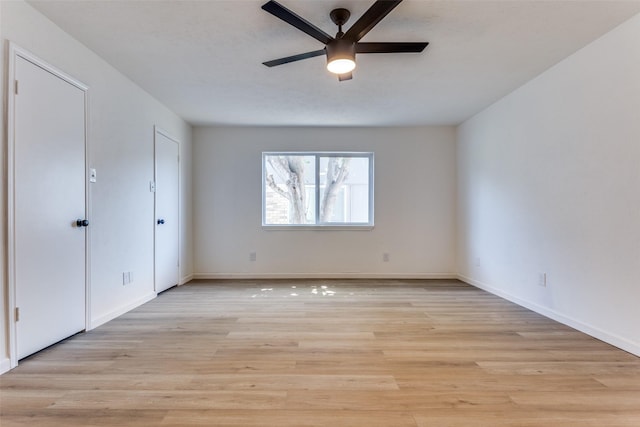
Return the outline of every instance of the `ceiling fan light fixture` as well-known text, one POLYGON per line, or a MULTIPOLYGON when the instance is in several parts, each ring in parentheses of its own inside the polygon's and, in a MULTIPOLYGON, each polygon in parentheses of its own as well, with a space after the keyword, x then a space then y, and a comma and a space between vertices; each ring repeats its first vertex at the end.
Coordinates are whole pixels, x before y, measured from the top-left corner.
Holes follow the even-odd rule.
POLYGON ((341 74, 345 74, 351 72, 356 66, 355 62, 351 59, 335 59, 327 64, 327 69, 332 73, 340 75, 341 74))
POLYGON ((332 73, 339 75, 349 73, 356 67, 355 58, 355 43, 353 42, 341 39, 335 39, 326 45, 327 59, 327 69, 332 73))

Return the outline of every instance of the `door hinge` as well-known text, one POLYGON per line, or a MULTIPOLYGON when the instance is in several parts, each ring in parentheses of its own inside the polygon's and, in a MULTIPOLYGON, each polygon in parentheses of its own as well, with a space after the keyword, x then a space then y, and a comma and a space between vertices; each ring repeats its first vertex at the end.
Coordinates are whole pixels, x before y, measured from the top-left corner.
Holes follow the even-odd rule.
POLYGON ((19 307, 16 307, 15 310, 15 320, 17 323, 20 319, 20 311, 19 307))
POLYGON ((18 80, 15 80, 14 88, 15 94, 16 95, 18 95, 19 91, 19 84, 18 80))

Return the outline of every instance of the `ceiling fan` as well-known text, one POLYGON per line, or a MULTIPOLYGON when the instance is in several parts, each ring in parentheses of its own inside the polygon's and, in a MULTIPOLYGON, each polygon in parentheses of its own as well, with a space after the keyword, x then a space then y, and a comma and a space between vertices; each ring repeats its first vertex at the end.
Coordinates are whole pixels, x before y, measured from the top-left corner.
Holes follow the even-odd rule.
POLYGON ((384 0, 378 0, 344 33, 341 28, 348 20, 350 16, 349 10, 342 8, 335 9, 330 12, 330 18, 338 27, 338 31, 335 37, 331 36, 285 7, 275 1, 271 0, 263 5, 262 9, 268 12, 309 35, 326 45, 323 49, 308 52, 264 62, 266 66, 271 67, 327 54, 327 69, 331 72, 337 74, 339 81, 350 80, 355 66, 355 55, 368 53, 418 53, 423 51, 429 42, 359 42, 363 37, 403 0, 388 1, 384 0))

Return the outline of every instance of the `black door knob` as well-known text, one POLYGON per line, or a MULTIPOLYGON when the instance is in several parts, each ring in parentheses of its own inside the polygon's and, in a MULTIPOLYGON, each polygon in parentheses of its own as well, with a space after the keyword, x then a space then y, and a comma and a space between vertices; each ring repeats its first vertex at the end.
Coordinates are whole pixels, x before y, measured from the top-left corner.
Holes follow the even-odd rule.
POLYGON ((80 219, 76 220, 76 226, 79 227, 86 227, 89 225, 89 221, 85 219, 80 219))
POLYGON ((157 222, 157 224, 161 225, 165 223, 165 220, 163 219, 158 219, 157 222))

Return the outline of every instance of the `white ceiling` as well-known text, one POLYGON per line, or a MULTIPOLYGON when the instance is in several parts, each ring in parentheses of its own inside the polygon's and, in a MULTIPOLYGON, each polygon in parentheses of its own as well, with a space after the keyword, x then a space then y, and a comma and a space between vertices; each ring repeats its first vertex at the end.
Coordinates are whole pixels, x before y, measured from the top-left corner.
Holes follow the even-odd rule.
MULTIPOLYGON (((431 43, 422 54, 379 54, 359 55, 353 81, 340 82, 326 70, 323 56, 272 68, 261 65, 264 61, 322 48, 321 43, 259 8, 267 0, 203 1, 156 0, 152 1, 29 1, 37 9, 183 118, 194 125, 252 125, 377 126, 455 124, 460 123, 640 11, 640 0, 622 1, 564 1, 404 0, 361 41, 427 41, 431 43)), ((333 8, 346 7, 353 13, 346 29, 372 4, 374 0, 279 0, 282 4, 330 34, 337 32, 328 15, 333 8)))

